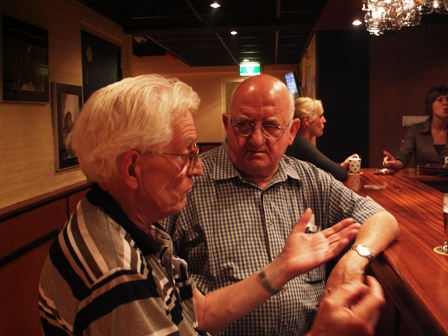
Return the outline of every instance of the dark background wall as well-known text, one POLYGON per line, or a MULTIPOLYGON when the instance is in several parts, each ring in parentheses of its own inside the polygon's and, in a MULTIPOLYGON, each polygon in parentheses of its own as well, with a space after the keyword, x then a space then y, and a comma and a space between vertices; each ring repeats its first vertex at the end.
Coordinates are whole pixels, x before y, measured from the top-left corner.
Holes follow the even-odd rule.
POLYGON ((316 62, 317 66, 316 79, 316 98, 321 99, 324 107, 326 122, 323 136, 316 140, 316 145, 323 153, 336 162, 342 162, 345 158, 354 153, 358 153, 362 158, 362 166, 367 167, 369 163, 369 36, 367 31, 319 31, 316 37, 316 62))
MULTIPOLYGON (((316 140, 317 147, 325 154, 336 162, 340 162, 353 152, 362 155, 362 167, 381 167, 384 149, 394 154, 399 150, 402 139, 408 129, 409 125, 403 122, 403 117, 425 116, 424 109, 424 98, 427 91, 432 87, 441 85, 448 86, 448 28, 446 23, 423 23, 419 26, 404 28, 400 31, 382 36, 371 36, 365 30, 351 31, 318 31, 316 37, 316 97, 323 101, 327 122, 323 136, 316 140)), ((409 168, 415 167, 413 160, 408 164, 409 168)))

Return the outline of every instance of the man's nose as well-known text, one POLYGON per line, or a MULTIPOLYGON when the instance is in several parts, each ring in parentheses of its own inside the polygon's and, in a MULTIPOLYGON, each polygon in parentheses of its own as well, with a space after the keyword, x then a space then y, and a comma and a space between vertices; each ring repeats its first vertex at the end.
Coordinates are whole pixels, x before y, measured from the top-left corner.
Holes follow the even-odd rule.
POLYGON ((200 176, 204 175, 203 174, 203 168, 201 159, 198 157, 197 161, 193 169, 193 170, 190 171, 189 175, 200 176))

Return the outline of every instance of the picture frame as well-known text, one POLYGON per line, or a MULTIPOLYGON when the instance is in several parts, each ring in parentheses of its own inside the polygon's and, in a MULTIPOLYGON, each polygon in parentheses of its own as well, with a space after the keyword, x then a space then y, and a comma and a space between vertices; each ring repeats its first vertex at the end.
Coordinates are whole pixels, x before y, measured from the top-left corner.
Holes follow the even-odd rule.
POLYGON ((26 102, 49 103, 49 74, 48 51, 48 31, 44 29, 8 16, 2 15, 1 19, 2 37, 2 67, 1 90, 3 102, 26 102))
POLYGON ((82 108, 82 87, 74 85, 52 82, 52 92, 54 132, 56 167, 56 171, 61 171, 78 166, 78 160, 72 148, 71 143, 72 130, 78 116, 82 108))
POLYGON ((83 85, 84 102, 86 102, 92 93, 101 88, 122 79, 121 54, 121 47, 94 35, 86 31, 81 30, 82 50, 83 85))

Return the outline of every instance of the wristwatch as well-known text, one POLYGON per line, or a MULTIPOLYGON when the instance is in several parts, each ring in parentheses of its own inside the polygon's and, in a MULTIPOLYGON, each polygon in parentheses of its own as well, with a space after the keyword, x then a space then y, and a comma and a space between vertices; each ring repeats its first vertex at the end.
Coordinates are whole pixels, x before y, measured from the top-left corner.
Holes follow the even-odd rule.
POLYGON ((369 260, 369 264, 372 263, 372 262, 374 258, 369 248, 363 245, 359 244, 360 245, 353 245, 350 250, 354 250, 362 257, 364 257, 368 259, 369 260))

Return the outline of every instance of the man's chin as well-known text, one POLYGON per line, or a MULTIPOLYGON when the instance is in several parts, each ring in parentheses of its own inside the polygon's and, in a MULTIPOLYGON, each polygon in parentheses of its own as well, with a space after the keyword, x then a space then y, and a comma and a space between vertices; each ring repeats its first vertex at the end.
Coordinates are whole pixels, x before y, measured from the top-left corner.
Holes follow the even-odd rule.
POLYGON ((181 198, 177 203, 171 205, 170 214, 165 217, 180 213, 186 205, 187 201, 187 198, 185 194, 185 197, 181 198))

